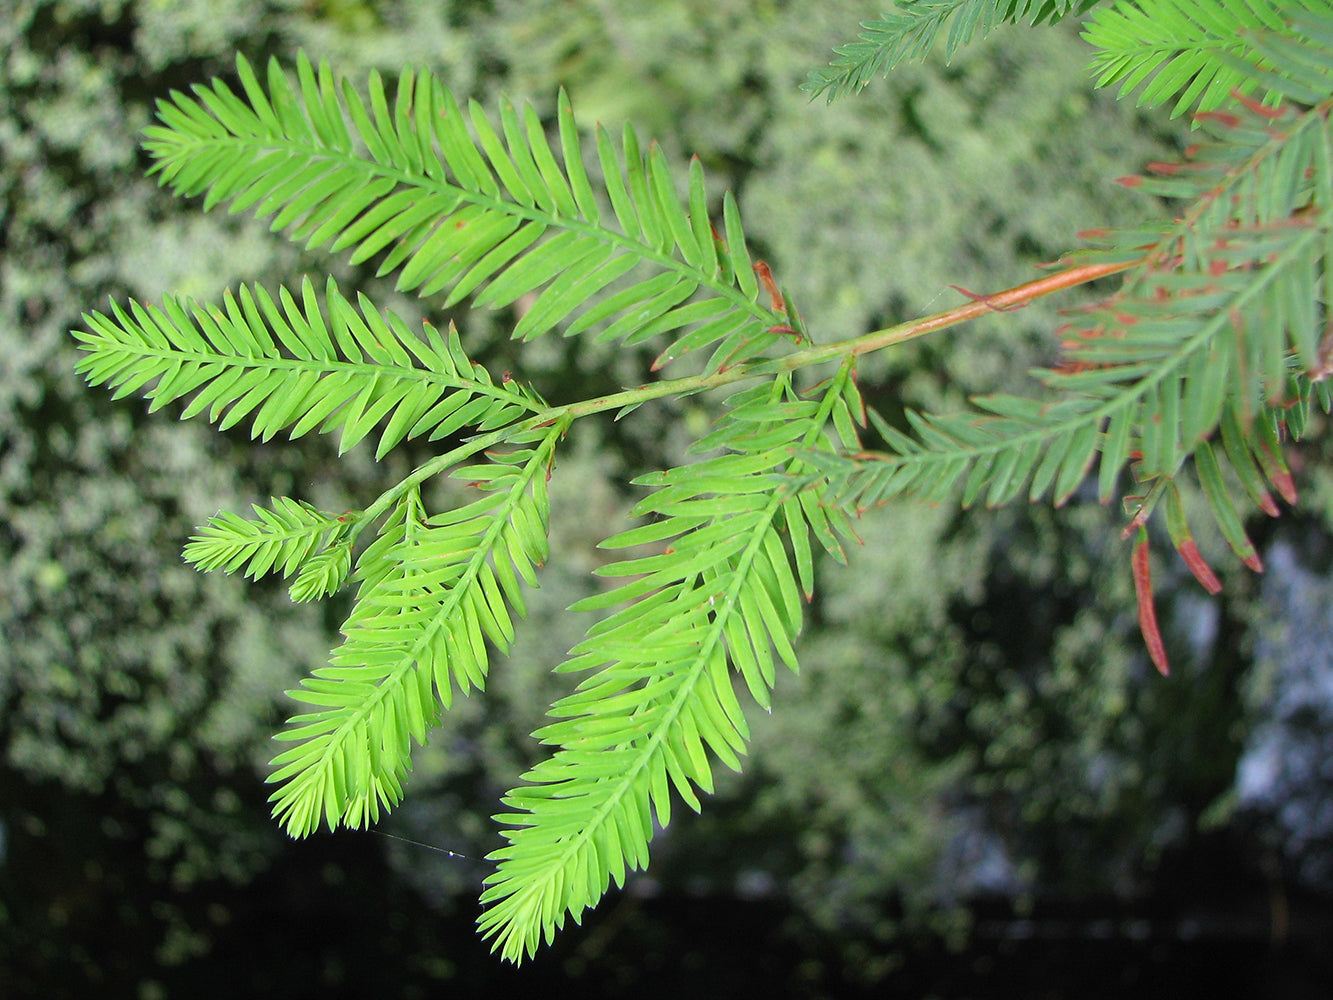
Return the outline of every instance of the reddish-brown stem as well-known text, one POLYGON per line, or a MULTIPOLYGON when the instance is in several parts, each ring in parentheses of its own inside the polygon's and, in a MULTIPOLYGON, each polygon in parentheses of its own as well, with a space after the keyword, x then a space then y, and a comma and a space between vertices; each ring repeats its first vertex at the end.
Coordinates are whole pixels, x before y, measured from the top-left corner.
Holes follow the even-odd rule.
POLYGON ((812 347, 772 360, 749 362, 707 374, 651 383, 600 399, 589 400, 559 409, 571 419, 596 412, 640 404, 650 399, 689 394, 734 383, 749 378, 796 370, 824 362, 859 356, 963 323, 988 313, 1019 308, 1040 297, 1130 269, 1142 261, 1133 260, 1115 263, 1080 265, 994 294, 977 296, 973 301, 930 316, 906 322, 855 338, 812 347))
POLYGON ((936 314, 896 325, 849 340, 808 349, 782 358, 779 362, 781 369, 790 370, 821 361, 868 353, 930 333, 949 328, 990 313, 1014 311, 1041 297, 1128 270, 1141 263, 1140 259, 1121 262, 1081 265, 993 294, 981 295, 970 293, 971 301, 936 314))
POLYGON ((1126 262, 1077 266, 997 293, 972 297, 968 303, 906 325, 916 328, 915 336, 952 326, 991 312, 1008 311, 1020 308, 1041 297, 1082 284, 1128 270, 1138 264, 1138 259, 1126 262))

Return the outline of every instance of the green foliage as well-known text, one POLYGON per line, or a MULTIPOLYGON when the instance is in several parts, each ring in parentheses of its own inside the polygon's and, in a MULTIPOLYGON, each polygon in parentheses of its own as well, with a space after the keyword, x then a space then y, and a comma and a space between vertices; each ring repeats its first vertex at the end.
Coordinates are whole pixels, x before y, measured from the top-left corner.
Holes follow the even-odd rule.
POLYGON ((230 200, 233 213, 250 208, 308 248, 328 246, 360 263, 392 244, 378 272, 398 271, 397 289, 430 297, 449 287, 446 306, 475 293, 475 303, 499 309, 536 294, 513 331, 515 339, 534 339, 565 322, 566 336, 596 328, 598 339, 638 343, 654 336, 690 328, 664 351, 658 364, 713 346, 712 367, 736 363, 774 344, 783 315, 761 306, 734 203, 725 207, 725 240, 710 227, 702 171, 696 162, 689 173, 688 214, 680 203, 665 158, 655 145, 642 154, 639 139, 627 125, 623 137, 624 168, 607 131, 598 129, 596 152, 616 228, 609 225, 591 186, 568 100, 562 96, 558 124, 562 168, 533 109, 502 104, 498 130, 474 101, 465 116, 453 95, 433 76, 405 71, 398 80, 392 110, 379 75, 370 76, 368 104, 350 85, 338 87, 326 67, 317 76, 306 60, 298 64, 299 89, 271 64, 267 95, 244 59, 237 64, 248 105, 221 82, 158 105, 162 125, 149 128, 146 147, 156 160, 154 171, 180 195, 205 194, 204 208, 230 200), (653 265, 650 277, 620 282, 637 265, 653 265))
MULTIPOLYGON (((239 58, 240 94, 220 81, 161 103, 146 143, 159 178, 178 193, 254 212, 294 240, 398 273, 398 290, 515 311, 513 338, 526 342, 551 333, 658 351, 652 371, 694 354, 699 373, 558 405, 473 363, 457 333, 414 332, 363 297, 354 309, 330 280, 325 295, 243 289, 220 309, 172 297, 85 316, 80 369, 89 380, 207 415, 225 429, 249 418, 252 438, 339 431, 342 451, 380 429, 376 458, 415 437, 447 444, 362 510, 334 515, 285 497, 248 519, 222 514, 200 529, 186 553, 200 567, 295 576, 294 599, 322 598, 354 576, 358 593, 332 661, 288 693, 305 706, 278 738, 293 745, 273 760, 274 812, 291 834, 372 823, 401 799, 413 752, 460 692, 486 684, 491 647, 506 651, 548 548, 548 477, 572 421, 744 382, 684 465, 635 480, 652 490, 633 512, 645 521, 602 543, 628 554, 598 573, 627 583, 574 604, 574 611, 606 612, 557 671, 584 675, 574 691, 557 699, 536 738, 553 749, 504 800, 507 845, 494 852, 479 926, 506 959, 521 961, 647 860, 649 842, 678 799, 695 809, 714 786, 713 760, 737 769, 749 735, 737 690, 767 709, 779 662, 796 669, 796 641, 814 585, 815 542, 836 560, 860 510, 901 495, 1002 505, 1022 493, 1064 501, 1080 488, 1096 455, 1100 499, 1115 497, 1127 465, 1138 480, 1124 499, 1136 528, 1166 499, 1170 534, 1189 562, 1193 545, 1176 486, 1192 457, 1216 527, 1243 559, 1252 560, 1233 496, 1267 499, 1265 481, 1294 499, 1279 436, 1304 434, 1330 365, 1322 339, 1333 204, 1328 82, 1333 18, 1308 12, 1255 41, 1247 78, 1297 103, 1273 109, 1247 99, 1201 120, 1213 142, 1129 185, 1184 203, 1172 218, 1102 234, 1060 274, 923 319, 812 348, 792 300, 749 255, 734 199, 710 200, 697 159, 679 187, 666 156, 627 127, 618 146, 603 128, 586 143, 562 93, 552 143, 537 112, 501 103, 498 125, 474 102, 465 110, 435 76, 406 69, 390 88, 372 74, 365 95, 301 57, 294 82, 272 63, 264 82, 239 58), (1123 271, 1124 287, 1070 325, 1062 365, 1038 373, 1049 397, 985 396, 963 417, 903 413, 897 424, 866 411, 855 382, 855 358, 977 316, 1021 306, 1043 294, 1123 271), (421 487, 445 473, 478 497, 449 510, 430 510, 421 487), (793 372, 832 362, 834 373, 801 392, 793 372), (859 437, 869 416, 887 450, 863 451, 859 437), (1224 478, 1223 453, 1242 489, 1224 478)), ((1079 5, 929 5, 939 16, 889 28, 846 66, 851 82, 922 48, 955 13, 951 49, 997 21, 1057 17, 1079 5)), ((1164 669, 1153 622, 1144 548, 1134 571, 1149 648, 1164 669)), ((1200 68, 1171 79, 1208 97, 1200 68)))
MULTIPOLYGON (((1083 37, 1099 51, 1092 64, 1099 73, 1098 87, 1119 83, 1122 97, 1151 76, 1139 95, 1138 104, 1156 105, 1174 99, 1173 117, 1194 106, 1202 112, 1223 106, 1235 91, 1247 95, 1263 88, 1270 100, 1284 95, 1317 103, 1318 86, 1312 91, 1299 78, 1309 79, 1311 66, 1297 72, 1290 60, 1294 47, 1283 40, 1292 27, 1318 29, 1319 18, 1312 12, 1308 21, 1298 8, 1318 6, 1310 3, 1278 3, 1267 0, 1226 0, 1217 4, 1156 0, 1138 5, 1124 4, 1100 8, 1091 19, 1083 37), (1276 63, 1269 54, 1276 44, 1276 63)), ((1314 68, 1317 76, 1327 78, 1327 69, 1314 68)))
MULTIPOLYGON (((1155 176, 1124 178, 1125 184, 1182 200, 1191 207, 1179 219, 1150 222, 1131 232, 1088 233, 1106 249, 1078 254, 1078 261, 1130 263, 1123 290, 1065 328, 1065 362, 1037 376, 1059 396, 1056 403, 1010 396, 976 397, 981 413, 946 417, 906 413, 915 438, 886 425, 882 432, 897 453, 872 466, 860 466, 850 489, 865 506, 908 491, 938 502, 963 483, 962 504, 1002 505, 1024 491, 1035 501, 1050 493, 1059 504, 1078 488, 1093 454, 1099 454, 1099 498, 1105 503, 1115 495, 1118 474, 1134 453, 1137 478, 1142 484, 1171 478, 1194 447, 1210 438, 1224 419, 1236 427, 1284 422, 1298 437, 1305 424, 1311 389, 1297 374, 1320 370, 1318 309, 1324 278, 1318 265, 1327 239, 1327 219, 1320 204, 1333 186, 1328 124, 1320 109, 1270 111, 1253 104, 1204 122, 1217 141, 1199 145, 1183 164, 1154 164, 1155 176)), ((1254 436, 1246 449, 1236 437, 1235 463, 1247 473, 1268 441, 1254 436)), ((1321 382, 1313 392, 1326 410, 1330 400, 1321 382)))
POLYGON ((276 569, 289 576, 326 546, 326 542, 338 533, 341 526, 337 516, 325 514, 308 505, 286 498, 274 498, 272 510, 253 505, 257 518, 251 521, 226 511, 211 519, 185 548, 185 560, 204 571, 220 569, 229 574, 244 567, 246 577, 257 578, 276 569))
MULTIPOLYGON (((1253 501, 1276 513, 1263 478, 1291 501, 1296 496, 1279 445, 1280 431, 1301 438, 1314 402, 1327 412, 1333 402, 1322 379, 1327 363, 1321 339, 1333 180, 1332 139, 1324 107, 1272 110, 1246 100, 1226 114, 1200 117, 1215 141, 1199 144, 1183 163, 1152 164, 1153 176, 1126 178, 1124 184, 1185 202, 1183 214, 1130 231, 1085 234, 1105 248, 1077 255, 1078 261, 1129 265, 1123 289, 1066 327, 1062 367, 1035 373, 1057 395, 1054 402, 1007 396, 977 397, 978 412, 949 417, 905 413, 914 437, 886 424, 881 430, 892 451, 872 464, 836 459, 822 465, 838 482, 842 500, 866 507, 906 492, 939 502, 962 484, 961 504, 1004 504, 1024 491, 1033 502, 1050 493, 1059 505, 1080 487, 1090 461, 1098 460, 1098 496, 1104 504, 1116 496, 1121 470, 1132 461, 1138 490, 1125 498, 1134 525, 1144 523, 1162 498, 1175 496, 1173 482, 1193 453, 1211 514, 1238 557, 1259 568, 1209 441, 1223 427, 1223 450, 1253 501)), ((1297 65, 1289 76, 1310 87, 1322 72, 1297 65)), ((1180 513, 1173 539, 1181 550, 1190 536, 1180 513)))
POLYGON ((130 313, 114 305, 112 318, 95 312, 87 318, 92 332, 78 334, 90 351, 80 369, 91 384, 114 386, 120 396, 152 383, 143 393, 154 401, 152 409, 194 393, 183 417, 205 412, 222 431, 251 416, 251 436, 265 442, 284 429, 292 440, 314 430, 340 433, 340 455, 386 420, 375 451, 378 459, 403 440, 424 435, 430 442, 453 434, 463 427, 498 427, 540 407, 535 397, 509 385, 495 386, 486 370, 469 362, 453 329, 445 337, 427 323, 425 339, 414 336, 396 315, 381 318, 362 295, 360 316, 329 279, 325 299, 331 316, 326 326, 310 282, 303 282, 300 306, 286 289, 280 289, 281 310, 265 289, 241 287, 239 302, 227 292, 225 311, 166 296, 162 309, 132 303, 130 313))
POLYGON ((696 790, 713 791, 711 756, 737 771, 749 732, 733 687, 732 670, 738 671, 755 702, 768 709, 778 661, 796 668, 793 643, 803 624, 798 574, 808 593, 811 585, 810 529, 836 552, 838 544, 816 494, 775 489, 775 477, 799 475, 804 464, 790 450, 819 447, 825 426, 845 428, 842 445, 855 445, 851 414, 860 407, 846 366, 812 400, 795 395, 786 376, 732 396, 720 425, 695 447, 705 453, 725 447, 727 453, 637 481, 657 488, 634 512, 655 519, 603 542, 611 550, 667 542, 661 554, 620 560, 597 570, 600 576, 633 580, 575 605, 571 610, 598 610, 627 605, 594 626, 559 670, 592 673, 550 709, 554 722, 534 734, 557 751, 524 776, 528 783, 505 797, 508 845, 491 856, 502 863, 483 896, 482 930, 508 958, 530 953, 571 915, 576 920, 631 868, 646 867, 653 826, 670 823, 672 791, 696 811, 701 807, 696 790), (797 567, 793 568, 782 535, 792 539, 797 567))
POLYGON ((358 600, 343 629, 347 641, 333 652, 332 666, 318 670, 290 695, 315 710, 294 717, 278 739, 297 744, 276 757, 270 780, 280 786, 271 798, 276 815, 293 835, 306 835, 325 821, 329 825, 367 826, 402 798, 402 780, 410 765, 409 736, 423 745, 437 720, 436 703, 449 708, 454 685, 463 692, 484 687, 488 658, 486 641, 506 652, 514 634, 509 608, 525 612, 518 579, 535 586, 534 567, 545 561, 548 508, 545 485, 554 445, 564 428, 558 425, 544 434, 537 447, 496 454, 491 465, 461 467, 453 472, 487 495, 456 510, 426 518, 418 490, 409 490, 390 512, 376 539, 357 559, 358 600))
POLYGON ((826 68, 812 71, 803 87, 812 97, 825 93, 829 102, 861 90, 877 75, 885 75, 905 59, 921 60, 931 50, 942 27, 950 25, 945 48, 946 59, 951 59, 959 49, 1004 23, 1054 23, 1065 17, 1080 14, 1095 6, 1101 0, 895 0, 895 10, 871 21, 862 22, 858 40, 836 48, 837 59, 826 68))

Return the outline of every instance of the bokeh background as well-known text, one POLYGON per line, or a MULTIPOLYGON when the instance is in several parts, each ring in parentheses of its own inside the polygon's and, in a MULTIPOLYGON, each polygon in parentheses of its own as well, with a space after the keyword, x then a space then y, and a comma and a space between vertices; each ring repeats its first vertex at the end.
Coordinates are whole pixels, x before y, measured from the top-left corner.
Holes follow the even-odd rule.
MULTIPOLYGON (((520 971, 497 965, 470 933, 499 797, 539 753, 529 734, 561 687, 550 671, 589 623, 561 610, 588 591, 598 540, 624 520, 638 472, 674 463, 717 403, 706 396, 575 429, 553 480, 552 558, 515 651, 494 663, 488 693, 461 702, 417 758, 407 800, 381 829, 464 857, 357 832, 290 843, 268 818, 264 774, 293 680, 324 662, 347 603, 293 607, 281 585, 195 574, 179 557, 191 529, 218 511, 289 494, 334 510, 361 506, 427 454, 411 446, 377 464, 364 446, 340 460, 326 441, 257 443, 81 385, 70 328, 111 297, 215 296, 241 280, 275 285, 329 272, 407 318, 456 319, 475 358, 567 400, 642 381, 650 354, 553 338, 520 350, 506 338, 512 317, 401 297, 372 270, 290 244, 253 219, 174 200, 156 187, 137 142, 159 96, 233 70, 235 56, 324 59, 353 80, 413 63, 486 104, 505 93, 551 116, 562 85, 584 124, 632 122, 679 162, 697 153, 715 190, 735 190, 754 246, 793 293, 818 340, 848 337, 960 302, 950 285, 998 291, 1077 245, 1077 231, 1165 210, 1111 182, 1186 143, 1189 125, 1092 91, 1077 27, 1003 29, 954 58, 904 66, 854 99, 809 102, 798 84, 879 7, 849 0, 235 0, 0 0, 0 996, 9 997, 433 996, 481 988, 644 996, 690 988, 705 996, 1048 996, 1199 995, 1220 979, 1234 996, 1328 996, 1333 974, 1332 468, 1319 434, 1290 451, 1303 495, 1299 509, 1250 524, 1268 570, 1252 576, 1204 533, 1227 589, 1210 598, 1166 558, 1155 570, 1174 674, 1159 679, 1140 646, 1120 514, 1080 495, 1060 511, 1020 506, 987 512, 897 503, 864 516, 849 566, 823 565, 797 674, 780 677, 772 717, 757 714, 746 773, 725 776, 702 816, 680 815, 654 845, 654 866, 520 971)), ((976 391, 1024 389, 1026 368, 1053 359, 1058 310, 1080 300, 1075 293, 864 361, 861 387, 878 408, 957 407, 976 391)))

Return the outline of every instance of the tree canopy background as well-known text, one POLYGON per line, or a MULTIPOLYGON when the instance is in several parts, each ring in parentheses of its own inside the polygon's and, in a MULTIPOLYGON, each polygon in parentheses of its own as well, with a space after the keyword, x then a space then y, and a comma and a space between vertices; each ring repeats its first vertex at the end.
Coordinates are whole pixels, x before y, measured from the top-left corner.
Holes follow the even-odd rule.
MULTIPOLYGON (((168 90, 231 72, 238 49, 254 62, 304 49, 353 79, 415 62, 486 104, 503 92, 551 116, 562 85, 585 122, 632 122, 679 160, 696 153, 718 186, 733 188, 759 255, 790 288, 816 336, 850 336, 956 302, 950 284, 987 291, 1018 283, 1076 243, 1076 230, 1132 219, 1146 207, 1110 182, 1189 140, 1187 125, 1092 92, 1077 29, 1005 29, 954 58, 903 66, 855 99, 810 103, 797 85, 877 7, 852 2, 695 0, 666 4, 557 0, 206 3, 201 0, 0 0, 0 463, 0 974, 53 997, 92 981, 147 997, 234 953, 259 899, 298 921, 335 896, 368 923, 353 950, 295 935, 273 954, 291 975, 350 991, 374 956, 397 955, 413 983, 460 977, 479 865, 357 835, 290 845, 269 819, 262 777, 285 686, 325 660, 340 609, 291 605, 283 588, 197 574, 179 561, 182 541, 211 514, 279 494, 350 508, 388 477, 363 446, 337 462, 327 441, 256 444, 83 388, 68 330, 111 295, 152 300, 167 291, 209 298, 240 281, 287 282, 328 270, 410 320, 424 313, 365 270, 294 247, 252 220, 175 202, 144 176, 138 133, 168 90), (425 938, 411 923, 421 906, 460 919, 459 941, 425 938)), ((757 721, 748 773, 723 783, 713 808, 654 843, 654 868, 549 961, 573 976, 590 963, 628 970, 643 947, 633 900, 667 897, 783 901, 786 933, 810 942, 810 982, 836 968, 865 983, 892 974, 895 936, 910 928, 966 943, 972 903, 1143 897, 1180 860, 1222 853, 1252 875, 1326 892, 1333 886, 1333 698, 1327 696, 1331 469, 1318 443, 1300 448, 1301 512, 1254 528, 1271 570, 1263 580, 1232 566, 1223 595, 1209 598, 1173 567, 1159 590, 1176 673, 1160 680, 1141 649, 1118 514, 1079 497, 1066 507, 966 512, 899 503, 866 515, 850 568, 825 566, 799 676, 780 679, 774 715, 757 721)), ((517 649, 493 671, 488 698, 459 702, 418 762, 406 802, 385 829, 476 858, 496 844, 486 810, 540 751, 528 736, 559 687, 549 669, 580 634, 559 612, 589 591, 596 541, 632 506, 631 470, 670 463, 711 405, 703 396, 626 422, 581 428, 554 476, 556 564, 545 572, 517 649)), ((1030 363, 1051 358, 1064 297, 865 362, 861 387, 881 410, 960 403, 968 393, 1016 387, 1030 363)), ((547 340, 524 349, 522 369, 550 399, 571 395, 574 382, 635 383, 651 358, 583 342, 547 340)), ((493 372, 518 366, 509 313, 454 312, 471 351, 493 372)), ((688 952, 715 946, 703 936, 671 942, 688 952)))

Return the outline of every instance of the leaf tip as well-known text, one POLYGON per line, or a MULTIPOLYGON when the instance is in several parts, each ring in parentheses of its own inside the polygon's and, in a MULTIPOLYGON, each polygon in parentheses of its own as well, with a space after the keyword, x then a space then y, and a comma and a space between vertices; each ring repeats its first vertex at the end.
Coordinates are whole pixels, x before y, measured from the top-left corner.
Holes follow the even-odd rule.
POLYGON ((1219 594, 1223 588, 1221 583, 1209 565, 1204 559, 1198 549, 1193 539, 1186 539, 1177 546, 1177 550, 1197 581, 1211 594, 1219 594))
POLYGON ((1139 626, 1152 661, 1161 676, 1168 676, 1170 671, 1164 643, 1156 617, 1151 582, 1149 545, 1146 530, 1140 529, 1139 538, 1135 545, 1132 560, 1132 572, 1137 601, 1139 626))

